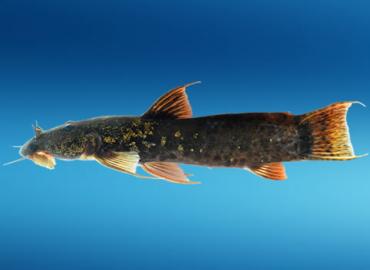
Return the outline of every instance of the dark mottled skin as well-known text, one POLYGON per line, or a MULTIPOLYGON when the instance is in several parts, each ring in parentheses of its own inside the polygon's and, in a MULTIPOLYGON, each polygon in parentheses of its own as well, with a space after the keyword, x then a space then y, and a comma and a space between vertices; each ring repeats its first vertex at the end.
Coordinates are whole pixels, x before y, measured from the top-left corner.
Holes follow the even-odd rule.
MULTIPOLYGON (((40 135, 34 147, 44 150, 59 158, 72 159, 89 156, 109 157, 114 152, 134 151, 139 153, 141 163, 157 161, 161 161, 200 165, 214 167, 245 167, 256 164, 285 161, 302 160, 309 154, 312 143, 309 126, 299 125, 300 116, 295 116, 285 113, 249 113, 247 114, 238 114, 220 115, 186 119, 149 119, 134 117, 109 117, 99 118, 78 122, 72 122, 45 132, 40 135)), ((31 140, 29 149, 33 149, 31 140)))

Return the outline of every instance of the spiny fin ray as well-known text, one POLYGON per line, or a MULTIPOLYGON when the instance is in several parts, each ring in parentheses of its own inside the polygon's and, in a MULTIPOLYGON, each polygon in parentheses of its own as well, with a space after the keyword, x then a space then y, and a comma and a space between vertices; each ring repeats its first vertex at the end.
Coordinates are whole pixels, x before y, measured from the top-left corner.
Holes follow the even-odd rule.
POLYGON ((174 89, 170 91, 157 100, 151 107, 143 116, 143 118, 151 118, 172 119, 184 119, 192 117, 192 110, 186 92, 186 88, 192 85, 200 83, 201 82, 194 82, 174 89))

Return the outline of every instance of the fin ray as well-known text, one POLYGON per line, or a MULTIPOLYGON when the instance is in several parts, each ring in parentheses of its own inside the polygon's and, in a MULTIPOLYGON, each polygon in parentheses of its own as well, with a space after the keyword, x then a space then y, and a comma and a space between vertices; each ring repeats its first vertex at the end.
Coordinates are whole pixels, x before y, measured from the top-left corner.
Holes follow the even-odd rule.
POLYGON ((102 165, 111 169, 113 169, 117 171, 135 176, 139 178, 148 179, 154 179, 151 177, 147 177, 136 173, 138 164, 140 158, 137 152, 112 152, 111 155, 112 156, 104 157, 95 156, 95 160, 102 165))
POLYGON ((273 180, 286 180, 287 178, 284 165, 280 162, 275 162, 277 163, 270 163, 254 165, 250 166, 246 169, 250 170, 253 173, 264 178, 270 179, 273 180))
POLYGON ((309 160, 350 160, 362 157, 355 155, 351 141, 347 121, 347 113, 350 107, 356 103, 363 105, 358 102, 348 102, 340 102, 332 104, 324 108, 302 115, 300 123, 301 126, 306 127, 310 130, 311 138, 312 142, 310 148, 310 152, 306 155, 309 160))
POLYGON ((199 83, 200 82, 194 82, 174 89, 165 94, 155 102, 147 112, 142 116, 145 118, 161 118, 184 119, 192 117, 192 110, 186 92, 186 88, 192 85, 199 83))
POLYGON ((142 165, 142 168, 148 173, 155 176, 155 177, 179 184, 197 184, 197 182, 191 182, 187 177, 187 176, 179 166, 179 165, 175 163, 165 162, 147 162, 142 165))

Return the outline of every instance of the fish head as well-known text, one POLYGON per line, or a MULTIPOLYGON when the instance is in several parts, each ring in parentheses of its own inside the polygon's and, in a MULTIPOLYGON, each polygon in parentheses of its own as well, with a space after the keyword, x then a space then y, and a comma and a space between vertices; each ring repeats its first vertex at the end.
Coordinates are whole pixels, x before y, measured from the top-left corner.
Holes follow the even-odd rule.
POLYGON ((35 137, 31 139, 22 146, 19 152, 19 154, 23 157, 32 161, 37 165, 49 169, 54 169, 56 164, 56 162, 54 156, 45 149, 44 144, 44 140, 38 136, 35 137))
POLYGON ((20 148, 19 153, 22 158, 3 164, 8 165, 24 160, 28 159, 32 161, 37 165, 50 169, 54 169, 56 165, 56 159, 72 160, 77 159, 89 159, 90 157, 100 145, 100 141, 99 136, 94 136, 88 132, 90 131, 85 132, 84 128, 72 123, 68 122, 60 126, 44 131, 38 126, 34 127, 35 135, 23 145, 16 148, 20 148))
POLYGON ((86 146, 89 142, 89 137, 84 134, 77 126, 68 122, 68 123, 56 127, 46 131, 44 131, 37 127, 35 128, 35 136, 25 143, 20 149, 19 153, 23 158, 32 160, 37 165, 50 169, 54 169, 56 163, 55 159, 71 160, 80 158, 86 151, 86 146))

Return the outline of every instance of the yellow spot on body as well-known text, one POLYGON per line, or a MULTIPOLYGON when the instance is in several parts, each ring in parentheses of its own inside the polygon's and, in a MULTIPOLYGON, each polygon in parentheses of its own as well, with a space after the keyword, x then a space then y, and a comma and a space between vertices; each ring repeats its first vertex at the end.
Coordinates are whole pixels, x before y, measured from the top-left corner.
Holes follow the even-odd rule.
POLYGON ((181 133, 182 132, 178 131, 173 135, 177 138, 181 137, 181 133))
POLYGON ((193 136, 194 139, 197 139, 199 135, 199 133, 194 133, 193 136))
POLYGON ((136 142, 132 142, 128 145, 130 146, 130 151, 137 152, 139 152, 139 150, 136 144, 136 142))
POLYGON ((200 149, 199 152, 202 153, 203 151, 203 149, 200 149))
POLYGON ((237 149, 240 150, 241 148, 241 146, 237 146, 237 149))
POLYGON ((126 142, 130 141, 132 137, 135 137, 135 133, 131 128, 127 128, 125 131, 125 133, 123 135, 123 140, 126 142))
POLYGON ((141 142, 143 143, 143 144, 146 148, 150 148, 156 146, 156 145, 157 144, 146 141, 141 142))
POLYGON ((165 146, 167 141, 167 138, 163 136, 162 138, 161 136, 161 146, 165 146))
POLYGON ((181 152, 185 151, 184 150, 183 146, 181 144, 179 145, 178 146, 177 150, 181 152))
POLYGON ((145 138, 146 138, 146 136, 143 132, 142 130, 137 130, 135 134, 136 137, 145 138))
MULTIPOLYGON (((139 128, 143 128, 142 126, 140 127, 133 123, 133 127, 135 128, 127 128, 124 132, 123 136, 123 140, 126 142, 130 142, 132 138, 143 138, 143 139, 147 138, 147 135, 151 135, 154 133, 149 129, 145 129, 145 123, 144 126, 144 131, 139 128)), ((149 124, 150 126, 150 123, 147 123, 147 125, 149 124)))
POLYGON ((192 152, 194 152, 194 149, 192 148, 189 150, 192 152))
POLYGON ((108 136, 106 137, 104 137, 103 140, 105 143, 112 144, 116 142, 116 139, 112 137, 108 136))
POLYGON ((142 121, 138 118, 134 119, 132 121, 133 126, 137 127, 141 122, 142 121))
POLYGON ((152 129, 152 124, 149 122, 145 122, 144 124, 144 128, 147 132, 148 131, 152 129))
POLYGON ((148 135, 153 135, 153 132, 154 128, 151 122, 144 122, 144 132, 145 136, 148 135))

